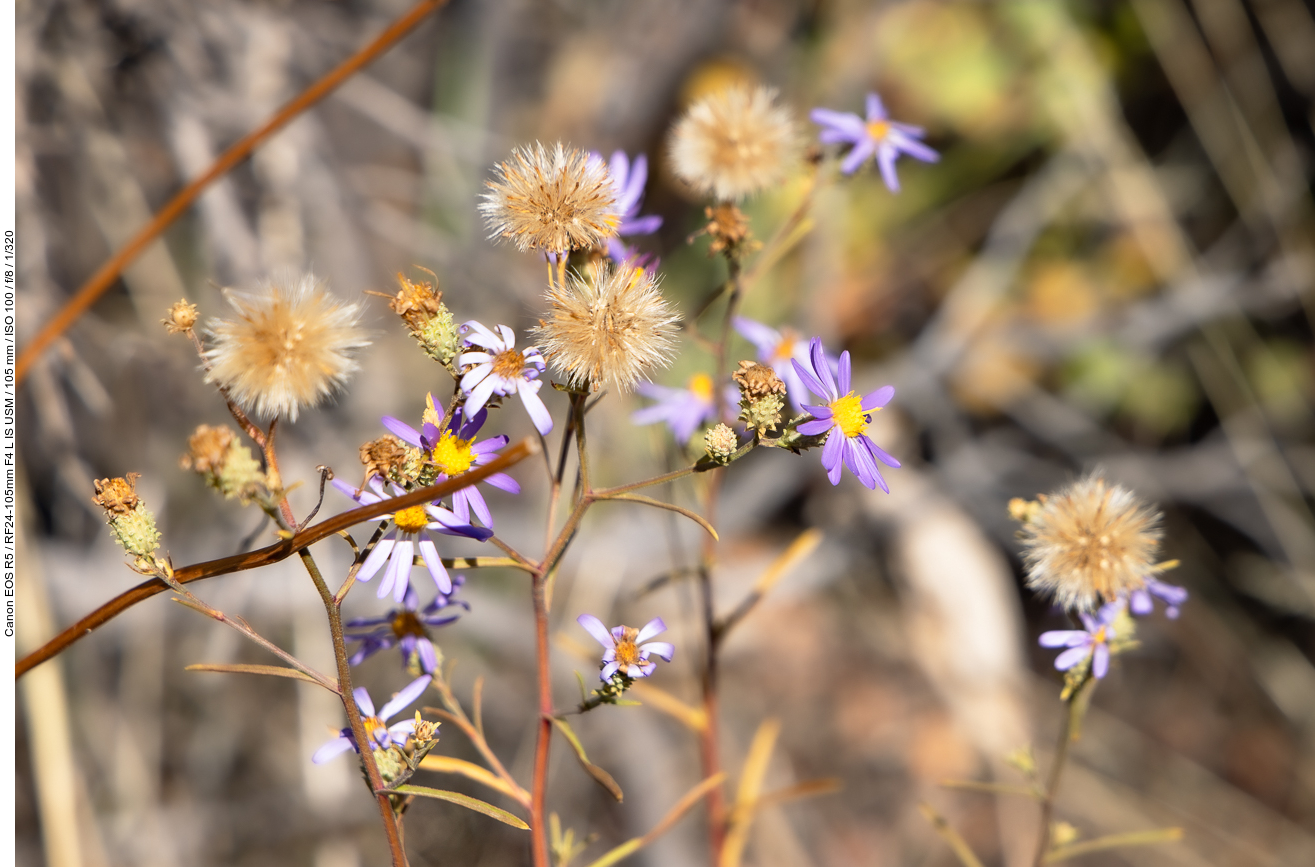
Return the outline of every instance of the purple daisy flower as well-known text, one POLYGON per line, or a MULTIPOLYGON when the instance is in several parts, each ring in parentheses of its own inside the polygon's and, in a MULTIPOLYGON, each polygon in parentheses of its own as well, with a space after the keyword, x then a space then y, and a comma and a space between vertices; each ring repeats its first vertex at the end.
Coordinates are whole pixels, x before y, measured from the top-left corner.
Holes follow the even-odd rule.
POLYGON ((875 156, 885 183, 891 192, 898 192, 900 187, 894 164, 901 154, 907 154, 921 161, 932 163, 939 161, 939 155, 921 141, 926 133, 922 128, 889 120, 881 100, 876 93, 869 93, 866 102, 866 120, 853 113, 845 113, 817 107, 810 114, 811 119, 823 128, 818 138, 825 144, 846 143, 854 145, 841 164, 841 171, 850 175, 869 159, 875 156))
MULTIPOLYGON (((368 582, 387 563, 377 594, 380 599, 392 592, 395 602, 402 604, 407 590, 415 551, 418 545, 424 563, 440 592, 450 595, 453 587, 430 533, 474 538, 482 542, 492 535, 492 531, 474 527, 462 521, 452 512, 431 502, 405 508, 383 517, 392 521, 392 526, 367 557, 356 576, 359 581, 368 582)), ((368 490, 359 490, 337 478, 331 481, 336 488, 362 505, 372 505, 391 498, 383 489, 383 480, 376 474, 367 484, 368 490)), ((394 484, 392 496, 399 496, 407 492, 394 484)))
POLYGON ((465 343, 477 349, 462 353, 456 360, 457 369, 470 368, 462 375, 461 388, 468 396, 464 412, 470 417, 476 415, 493 395, 504 396, 517 393, 537 430, 545 435, 553 429, 552 418, 538 394, 543 382, 538 378, 546 366, 538 348, 530 347, 523 352, 515 349, 515 338, 513 330, 504 325, 497 326, 497 334, 473 319, 461 327, 465 343))
POLYGON ((1056 670, 1067 671, 1080 663, 1090 655, 1092 659, 1092 672, 1096 678, 1103 678, 1108 672, 1110 657, 1109 642, 1116 636, 1113 624, 1122 608, 1123 602, 1115 601, 1102 606, 1094 617, 1084 612, 1079 615, 1085 628, 1081 630, 1058 630, 1041 633, 1039 643, 1042 647, 1053 648, 1063 647, 1068 649, 1058 655, 1054 663, 1056 670))
MULTIPOLYGON (((401 608, 391 610, 381 617, 352 619, 343 625, 350 631, 349 638, 359 641, 360 645, 349 659, 350 665, 357 665, 376 653, 400 645, 403 664, 408 666, 412 658, 418 659, 421 671, 429 675, 436 669, 438 662, 436 649, 429 637, 428 629, 447 625, 458 619, 463 610, 469 610, 469 605, 463 601, 454 601, 451 594, 439 593, 431 603, 419 610, 419 596, 414 587, 408 587, 401 608)), ((453 594, 464 582, 464 575, 457 575, 452 578, 453 594)))
POLYGON ((618 672, 633 679, 650 676, 656 667, 656 663, 649 660, 653 653, 670 663, 674 653, 674 646, 667 642, 654 642, 646 640, 667 630, 662 618, 655 618, 640 629, 619 625, 609 631, 597 617, 583 613, 576 621, 604 646, 605 650, 602 660, 604 664, 600 673, 600 680, 607 681, 618 672))
MULTIPOLYGON (((387 720, 415 701, 423 693, 430 683, 431 677, 427 674, 414 680, 395 695, 376 715, 374 706, 367 690, 363 686, 353 690, 353 696, 363 717, 362 721, 367 735, 377 745, 374 749, 386 749, 391 745, 404 746, 414 729, 415 719, 406 720, 388 727, 387 720)), ((349 750, 359 751, 350 728, 343 728, 338 736, 321 746, 313 755, 312 761, 317 764, 325 762, 349 750)))
POLYGON ((894 387, 886 386, 860 397, 850 389, 851 371, 850 354, 846 350, 839 358, 837 379, 832 373, 823 351, 820 338, 814 337, 810 344, 811 371, 795 359, 791 363, 799 377, 812 392, 829 400, 825 406, 803 406, 814 418, 799 425, 798 432, 809 437, 830 431, 823 448, 821 460, 833 485, 839 484, 843 466, 847 466, 866 487, 873 490, 878 485, 889 494, 889 489, 880 472, 878 462, 897 469, 901 463, 876 445, 865 433, 871 421, 871 413, 885 406, 894 396, 894 387))
POLYGON ((736 330, 757 348, 759 362, 772 368, 785 385, 790 402, 797 412, 809 398, 809 391, 793 368, 792 360, 805 364, 809 362, 808 350, 799 333, 787 327, 779 331, 761 323, 737 315, 733 321, 736 330))
POLYGON ((1129 608, 1133 614, 1143 616, 1152 613, 1154 605, 1153 597, 1162 600, 1166 605, 1166 616, 1175 620, 1179 615, 1181 605, 1185 603, 1189 594, 1184 588, 1166 583, 1152 577, 1146 577, 1144 588, 1133 591, 1129 596, 1129 608))
MULTIPOLYGON (((621 242, 618 238, 653 234, 662 226, 663 218, 657 215, 640 216, 647 175, 647 157, 643 154, 637 155, 632 162, 623 151, 617 150, 612 154, 609 164, 609 173, 612 180, 616 210, 620 220, 615 237, 609 238, 607 244, 609 257, 619 263, 635 257, 635 253, 621 242)), ((601 154, 592 153, 601 160, 601 154)))
MULTIPOLYGON (((502 435, 475 443, 476 435, 487 418, 487 409, 481 409, 462 423, 464 413, 456 415, 442 433, 432 421, 425 421, 420 432, 395 417, 383 417, 382 423, 389 431, 408 444, 426 451, 439 470, 436 481, 443 481, 496 459, 498 450, 508 443, 509 437, 502 435)), ((473 484, 454 493, 452 499, 453 512, 460 523, 469 524, 472 510, 485 527, 493 527, 492 515, 481 493, 473 484)), ((482 481, 514 495, 520 492, 520 485, 506 473, 494 473, 482 481)), ((431 396, 426 417, 438 417, 431 396)))
MULTIPOLYGON (((701 425, 716 418, 716 404, 713 379, 705 373, 699 373, 690 378, 687 388, 672 388, 649 383, 638 383, 637 390, 640 394, 658 402, 634 412, 631 416, 632 423, 639 425, 666 422, 678 442, 686 444, 701 425)), ((725 387, 724 400, 726 407, 736 407, 739 392, 733 387, 725 387)))

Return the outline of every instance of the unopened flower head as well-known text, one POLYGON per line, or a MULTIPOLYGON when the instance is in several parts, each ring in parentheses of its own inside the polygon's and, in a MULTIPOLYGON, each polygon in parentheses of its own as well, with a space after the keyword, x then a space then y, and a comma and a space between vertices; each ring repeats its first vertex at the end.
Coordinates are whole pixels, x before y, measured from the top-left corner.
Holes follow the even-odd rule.
POLYGON ((549 288, 550 317, 535 330, 534 337, 555 368, 567 377, 573 387, 604 386, 628 392, 654 368, 669 365, 679 317, 658 289, 656 275, 642 268, 596 269, 590 279, 571 273, 567 285, 549 288))
POLYGON ((740 390, 740 410, 739 419, 745 423, 748 429, 755 431, 761 436, 775 429, 781 422, 781 411, 785 403, 786 385, 771 367, 747 360, 741 360, 733 377, 740 390))
POLYGON ((677 123, 672 134, 670 150, 675 173, 700 192, 709 193, 722 200, 735 201, 781 182, 793 167, 799 151, 798 133, 791 113, 777 102, 776 90, 761 86, 753 88, 740 85, 715 92, 694 103, 677 123))
POLYGON ((312 275, 304 275, 295 285, 271 284, 260 294, 226 293, 237 314, 235 319, 211 321, 208 329, 214 343, 205 354, 210 366, 205 381, 217 384, 243 409, 267 417, 279 416, 294 421, 302 408, 316 405, 343 386, 358 366, 353 355, 370 342, 358 326, 361 305, 344 303, 332 297, 312 275))
POLYGON ((446 366, 458 352, 460 341, 453 315, 442 302, 442 293, 435 285, 425 281, 412 281, 398 273, 399 289, 395 296, 390 297, 389 306, 392 311, 401 317, 412 335, 431 358, 446 366))
POLYGON ((170 307, 161 323, 166 327, 167 333, 172 334, 185 333, 191 331, 198 319, 198 310, 197 306, 184 300, 180 300, 170 307))
POLYGON ((727 463, 737 450, 739 446, 738 438, 733 429, 724 423, 719 423, 705 432, 705 452, 711 459, 723 463, 727 463))
POLYGON ((615 234, 619 223, 614 187, 606 165, 600 157, 558 143, 548 148, 540 143, 515 149, 510 158, 496 167, 498 178, 488 182, 480 208, 491 230, 491 237, 510 239, 522 252, 536 249, 556 254, 597 245, 615 234))
POLYGON ((1091 611, 1103 602, 1111 602, 1140 589, 1158 571, 1156 560, 1160 537, 1160 514, 1127 489, 1107 482, 1100 474, 1092 474, 1046 498, 1021 529, 1028 587, 1051 596, 1059 605, 1072 610, 1091 611))

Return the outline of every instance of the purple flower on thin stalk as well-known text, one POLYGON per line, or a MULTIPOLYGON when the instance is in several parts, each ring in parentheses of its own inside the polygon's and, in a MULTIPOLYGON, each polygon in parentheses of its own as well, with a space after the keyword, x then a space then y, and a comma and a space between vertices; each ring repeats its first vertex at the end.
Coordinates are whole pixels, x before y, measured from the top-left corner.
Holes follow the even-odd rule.
POLYGON ((852 174, 869 159, 875 156, 885 184, 891 192, 899 192, 900 187, 894 164, 902 153, 924 162, 933 163, 939 161, 939 155, 920 140, 926 135, 922 128, 890 120, 877 93, 869 93, 866 102, 866 120, 856 115, 818 107, 810 113, 811 119, 823 128, 818 138, 825 144, 846 143, 854 145, 841 164, 842 173, 852 174))
MULTIPOLYGON (((418 547, 425 565, 440 592, 450 594, 454 588, 430 534, 435 533, 473 538, 484 542, 493 532, 464 523, 452 512, 434 503, 427 503, 404 508, 383 517, 392 521, 392 526, 363 562, 357 575, 357 580, 367 582, 387 564, 377 594, 380 599, 392 592, 395 602, 401 604, 405 598, 416 548, 418 547)), ((376 474, 367 484, 368 490, 359 490, 337 478, 331 482, 336 488, 362 505, 372 505, 391 498, 383 489, 383 480, 376 474)), ((393 484, 393 497, 405 494, 403 489, 393 484)))
MULTIPOLYGON (((415 719, 410 719, 388 726, 387 720, 418 699, 430 683, 431 677, 427 674, 414 680, 399 692, 376 713, 368 692, 363 686, 353 690, 353 696, 363 717, 362 721, 368 738, 374 742, 374 749, 386 749, 392 745, 403 747, 414 729, 415 719)), ((317 764, 323 763, 349 750, 360 752, 349 727, 342 729, 338 736, 324 744, 313 754, 312 761, 317 764)))
MULTIPOLYGON (((623 151, 617 150, 612 155, 608 165, 615 198, 615 207, 620 220, 615 235, 607 240, 608 256, 618 263, 635 258, 635 252, 622 243, 618 238, 653 234, 662 226, 663 218, 657 215, 640 216, 647 176, 647 157, 643 154, 637 155, 632 162, 623 151)), ((595 151, 592 155, 601 158, 595 151)))
POLYGON ((1068 649, 1058 655, 1054 663, 1056 670, 1067 671, 1080 663, 1090 655, 1092 662, 1092 672, 1096 678, 1103 678, 1108 672, 1110 657, 1109 643, 1115 636, 1114 623, 1122 609, 1123 601, 1117 600, 1101 607, 1095 617, 1083 612, 1079 615, 1084 626, 1083 630, 1055 630, 1042 633, 1039 638, 1039 643, 1042 647, 1053 648, 1063 647, 1068 649))
POLYGON ((799 333, 789 328, 784 328, 779 331, 761 323, 737 315, 733 321, 736 330, 757 348, 759 362, 772 368, 786 386, 790 404, 798 411, 809 398, 809 392, 802 380, 795 371, 791 362, 795 360, 806 365, 809 361, 808 348, 799 333))
MULTIPOLYGON (((716 418, 716 404, 713 379, 705 373, 698 373, 691 378, 687 388, 672 388, 645 382, 637 385, 636 389, 640 394, 658 402, 634 412, 631 416, 632 423, 639 425, 666 422, 678 442, 686 444, 701 425, 716 418)), ((727 407, 735 407, 738 400, 738 391, 733 387, 725 387, 724 392, 724 402, 727 407)))
POLYGON ((464 411, 469 418, 475 416, 494 395, 505 396, 515 393, 519 395, 526 410, 539 432, 545 435, 553 429, 552 418, 538 394, 543 384, 539 377, 545 368, 545 361, 537 348, 530 347, 523 351, 515 350, 515 333, 505 325, 497 325, 497 334, 473 319, 460 327, 466 345, 476 348, 462 353, 456 360, 457 369, 470 368, 463 374, 460 385, 468 397, 464 411))
POLYGON ((894 396, 894 387, 886 386, 861 397, 851 390, 851 365, 849 351, 843 352, 839 358, 837 379, 832 373, 823 351, 820 338, 814 337, 810 344, 811 371, 797 361, 791 361, 795 371, 812 392, 829 400, 825 406, 803 406, 814 418, 799 425, 797 429, 802 435, 813 436, 830 431, 823 447, 821 460, 833 485, 839 484, 843 466, 847 466, 866 487, 873 490, 878 485, 889 494, 889 489, 880 472, 878 462, 897 469, 901 463, 876 445, 866 434, 872 413, 885 406, 894 396))
POLYGON ((603 664, 599 680, 608 681, 618 672, 630 678, 649 677, 657 666, 650 659, 650 655, 655 654, 664 660, 670 662, 674 653, 674 646, 667 642, 655 642, 646 640, 666 631, 666 626, 661 618, 655 618, 639 629, 621 625, 608 630, 598 618, 587 613, 577 617, 577 622, 591 634, 606 649, 602 658, 603 664))
POLYGON ((1143 616, 1152 613, 1154 606, 1153 596, 1166 603, 1166 616, 1174 620, 1180 615, 1180 607, 1188 599, 1188 593, 1184 588, 1147 576, 1145 580, 1145 587, 1132 591, 1129 595, 1129 608, 1133 614, 1143 616))
MULTIPOLYGON (((455 415, 442 433, 432 421, 425 421, 420 432, 395 417, 383 417, 382 422, 389 431, 408 444, 426 451, 439 471, 434 482, 441 482, 496 459, 498 450, 508 444, 509 438, 503 435, 476 442, 476 436, 487 418, 487 409, 481 409, 471 417, 462 420, 464 413, 455 415)), ((454 493, 452 497, 453 511, 460 523, 469 524, 472 511, 486 527, 493 527, 492 515, 480 491, 473 484, 454 493)), ((520 493, 520 485, 506 473, 495 473, 482 480, 494 487, 513 494, 520 493)), ((437 417, 431 397, 427 417, 437 417)))
MULTIPOLYGON (((414 587, 408 587, 401 608, 391 610, 381 617, 352 619, 343 625, 349 632, 348 638, 361 642, 349 660, 349 664, 356 665, 378 652, 399 646, 404 666, 408 666, 413 657, 418 659, 421 672, 432 675, 438 664, 437 651, 429 637, 428 629, 441 627, 456 621, 469 606, 466 602, 453 600, 451 594, 438 593, 434 600, 419 610, 419 596, 414 587)), ((464 582, 464 575, 455 575, 452 581, 454 593, 464 582)))

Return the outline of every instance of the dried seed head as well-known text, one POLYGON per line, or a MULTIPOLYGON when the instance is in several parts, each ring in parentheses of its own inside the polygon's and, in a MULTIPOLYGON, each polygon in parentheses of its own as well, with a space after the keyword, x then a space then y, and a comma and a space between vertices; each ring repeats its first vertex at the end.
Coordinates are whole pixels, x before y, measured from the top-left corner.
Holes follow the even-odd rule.
POLYGON ((94 480, 96 494, 93 498, 93 503, 104 508, 109 516, 126 514, 133 511, 139 503, 135 490, 136 481, 142 474, 133 472, 122 477, 94 480))
POLYGON ((550 317, 532 332, 542 352, 575 388, 604 385, 627 392, 653 368, 669 365, 679 317, 658 289, 656 275, 641 268, 601 269, 592 271, 592 280, 572 273, 566 287, 554 286, 549 289, 550 317))
POLYGON ((189 452, 181 458, 180 465, 201 475, 209 486, 217 490, 227 499, 238 498, 245 506, 267 483, 267 479, 257 459, 231 428, 200 425, 188 440, 189 452))
POLYGON ((184 300, 180 300, 170 307, 161 322, 169 334, 185 333, 193 329, 198 319, 198 307, 184 300))
POLYGON ((401 317, 412 335, 431 358, 444 365, 448 365, 458 352, 460 340, 457 327, 453 315, 442 302, 442 292, 437 290, 436 285, 426 282, 414 282, 399 273, 399 291, 389 302, 390 309, 401 317))
POLYGON ((749 360, 741 360, 732 378, 740 387, 742 395, 746 400, 754 400, 771 395, 786 395, 786 386, 772 368, 749 360))
POLYGON ((540 144, 514 149, 510 158, 496 167, 498 178, 488 182, 480 208, 488 223, 492 237, 511 239, 522 252, 536 249, 558 254, 581 248, 593 247, 614 234, 619 222, 611 179, 602 159, 558 142, 550 148, 540 144))
POLYGON ((407 471, 409 460, 409 450, 403 441, 392 435, 385 435, 377 439, 363 444, 359 448, 359 456, 364 468, 364 479, 361 488, 375 475, 400 483, 413 480, 407 471))
POLYGON ((781 421, 781 411, 785 403, 786 386, 772 368, 747 360, 741 360, 733 378, 740 388, 741 394, 739 419, 750 429, 762 436, 777 428, 781 421))
POLYGON ((355 352, 370 343, 358 325, 361 312, 360 304, 345 304, 331 296, 313 276, 305 275, 293 286, 270 284, 261 295, 225 293, 238 314, 235 319, 211 321, 208 329, 214 344, 204 355, 211 365, 205 381, 217 384, 243 409, 266 417, 279 416, 295 421, 300 410, 317 404, 343 386, 356 367, 355 352))
POLYGON ((1027 518, 1019 534, 1023 541, 1028 587, 1050 595, 1057 603, 1070 610, 1088 611, 1145 586, 1146 578, 1157 572, 1156 559, 1161 532, 1158 526, 1161 515, 1123 487, 1109 483, 1097 473, 1086 477, 1053 495, 1041 498, 1039 509, 1018 508, 1011 510, 1027 518))
POLYGON ((105 509, 107 521, 115 540, 126 552, 136 556, 138 571, 147 571, 154 563, 153 552, 158 548, 161 536, 155 525, 154 516, 136 494, 135 485, 140 473, 129 473, 123 478, 94 480, 97 495, 92 499, 95 503, 105 509))
POLYGON ((673 130, 670 151, 675 173, 702 193, 710 193, 721 200, 734 201, 783 181, 797 160, 800 147, 798 133, 790 111, 776 103, 776 90, 760 86, 752 89, 739 84, 707 96, 692 105, 673 130))
POLYGON ((704 234, 712 238, 708 253, 710 257, 725 251, 729 255, 752 253, 762 245, 753 236, 748 217, 733 203, 724 203, 719 205, 705 207, 705 216, 708 221, 704 227, 693 235, 690 240, 704 234))

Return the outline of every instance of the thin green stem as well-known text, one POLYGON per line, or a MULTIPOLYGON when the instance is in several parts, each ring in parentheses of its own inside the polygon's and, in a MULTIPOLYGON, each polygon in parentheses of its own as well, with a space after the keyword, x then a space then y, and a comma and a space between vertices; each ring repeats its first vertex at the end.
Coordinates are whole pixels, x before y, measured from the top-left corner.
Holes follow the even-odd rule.
POLYGON ((1041 824, 1038 834, 1038 841, 1033 863, 1034 867, 1042 867, 1049 852, 1054 805, 1064 766, 1068 756, 1070 744, 1075 738, 1079 729, 1083 713, 1090 699, 1090 694, 1098 680, 1088 675, 1087 681, 1072 694, 1067 702, 1059 739, 1041 805, 1041 824))

